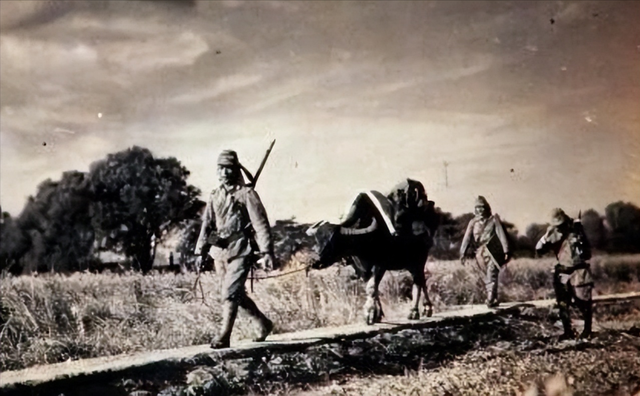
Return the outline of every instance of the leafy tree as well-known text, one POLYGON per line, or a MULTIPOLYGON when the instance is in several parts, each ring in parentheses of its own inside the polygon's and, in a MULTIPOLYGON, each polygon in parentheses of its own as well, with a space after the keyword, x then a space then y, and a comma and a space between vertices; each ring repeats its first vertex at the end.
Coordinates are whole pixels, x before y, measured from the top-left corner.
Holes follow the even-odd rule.
POLYGON ((443 212, 440 208, 436 208, 436 212, 440 215, 440 224, 434 239, 434 245, 430 253, 434 258, 441 259, 458 259, 460 246, 469 221, 474 217, 473 213, 466 213, 454 218, 452 214, 448 212, 443 212))
POLYGON ((201 219, 186 220, 180 227, 179 242, 176 250, 178 254, 178 262, 181 267, 193 270, 196 270, 196 257, 194 254, 195 248, 201 227, 202 222, 201 219))
POLYGON ((516 226, 512 223, 502 218, 501 217, 501 222, 506 233, 509 244, 512 251, 518 249, 518 230, 516 226))
POLYGON ((582 214, 581 221, 586 235, 592 247, 599 249, 605 246, 604 245, 606 236, 605 234, 604 219, 598 212, 593 209, 589 209, 582 214))
POLYGON ((12 218, 10 214, 6 212, 2 212, 0 227, 0 270, 16 274, 20 273, 22 270, 19 260, 28 250, 30 246, 29 240, 17 223, 15 219, 12 218))
POLYGON ((176 226, 184 220, 197 218, 201 205, 198 200, 199 190, 185 181, 190 173, 175 157, 156 159, 148 149, 135 146, 129 149, 110 155, 105 159, 92 164, 90 174, 94 202, 92 217, 93 223, 101 238, 100 248, 121 251, 132 260, 132 264, 144 272, 150 270, 153 264, 155 248, 170 228, 176 226))
POLYGON ((609 230, 609 234, 607 240, 607 250, 617 252, 640 252, 640 208, 630 203, 620 201, 609 204, 605 209, 606 226, 609 230))
POLYGON ((532 223, 526 227, 524 235, 520 235, 516 237, 516 241, 514 249, 514 254, 519 257, 533 257, 535 254, 535 246, 537 242, 547 230, 547 224, 532 223))
POLYGON ((548 228, 549 224, 533 223, 526 227, 525 233, 526 237, 532 242, 534 246, 537 242, 546 232, 548 228))
POLYGON ((274 241, 274 252, 277 259, 276 267, 289 261, 296 252, 305 250, 311 250, 315 243, 315 238, 306 234, 306 231, 312 224, 297 223, 294 218, 286 220, 277 220, 271 229, 274 241))
POLYGON ((8 222, 3 230, 2 258, 5 266, 11 266, 14 273, 25 271, 72 271, 85 268, 93 243, 93 231, 89 215, 90 199, 86 175, 82 172, 73 171, 63 173, 61 180, 57 182, 47 179, 39 185, 36 197, 29 197, 25 207, 16 221, 8 222))

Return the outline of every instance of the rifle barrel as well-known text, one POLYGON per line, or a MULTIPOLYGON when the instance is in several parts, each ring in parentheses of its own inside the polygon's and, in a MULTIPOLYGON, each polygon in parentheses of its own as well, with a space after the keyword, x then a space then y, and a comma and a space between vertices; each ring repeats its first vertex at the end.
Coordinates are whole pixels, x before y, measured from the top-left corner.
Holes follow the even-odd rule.
POLYGON ((274 139, 271 143, 264 157, 263 158, 261 163, 253 178, 253 186, 254 188, 257 183, 258 179, 260 175, 273 148, 275 144, 276 140, 274 139))

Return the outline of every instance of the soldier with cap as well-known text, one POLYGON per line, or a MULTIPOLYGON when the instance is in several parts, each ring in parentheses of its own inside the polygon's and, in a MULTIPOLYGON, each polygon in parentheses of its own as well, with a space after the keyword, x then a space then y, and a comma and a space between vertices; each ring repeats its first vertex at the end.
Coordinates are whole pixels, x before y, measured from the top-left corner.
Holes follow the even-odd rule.
POLYGON ((492 214, 490 205, 483 196, 478 196, 475 202, 475 206, 474 211, 475 217, 470 220, 463 239, 460 250, 461 262, 466 258, 475 258, 482 268, 486 268, 486 272, 485 283, 487 295, 486 303, 488 307, 493 308, 498 306, 498 279, 501 266, 507 263, 510 259, 510 255, 508 239, 498 214, 492 214))
POLYGON ((266 270, 272 269, 274 264, 273 245, 271 230, 265 209, 256 191, 245 183, 241 172, 245 168, 239 163, 236 151, 226 150, 219 155, 217 163, 217 172, 220 183, 219 187, 212 191, 204 212, 202 226, 194 253, 199 256, 206 256, 212 247, 212 258, 226 267, 222 292, 223 306, 223 322, 220 334, 211 343, 212 348, 229 348, 231 334, 239 307, 243 308, 247 313, 258 321, 261 330, 255 341, 264 341, 273 328, 273 323, 258 308, 255 303, 246 293, 245 283, 252 267, 256 262, 256 250, 261 258, 257 262, 263 265, 266 270))
POLYGON ((554 270, 553 283, 560 315, 564 330, 561 339, 576 338, 571 325, 570 312, 570 305, 575 305, 582 314, 584 321, 584 328, 580 338, 587 338, 591 336, 592 314, 592 296, 593 280, 588 261, 591 257, 591 249, 581 224, 580 220, 575 221, 571 218, 561 208, 555 208, 551 214, 551 223, 546 232, 537 243, 536 251, 539 255, 552 250, 558 260, 554 270))

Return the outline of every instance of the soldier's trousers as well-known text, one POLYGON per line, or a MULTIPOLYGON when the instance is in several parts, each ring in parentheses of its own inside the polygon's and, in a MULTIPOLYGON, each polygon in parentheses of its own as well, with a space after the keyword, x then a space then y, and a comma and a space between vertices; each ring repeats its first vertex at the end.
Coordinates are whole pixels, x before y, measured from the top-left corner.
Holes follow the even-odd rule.
POLYGON ((253 261, 251 256, 241 256, 227 262, 226 265, 224 276, 223 286, 221 296, 223 300, 239 302, 243 301, 247 295, 245 286, 253 261))
POLYGON ((592 302, 591 293, 593 285, 589 284, 587 285, 573 286, 569 280, 563 280, 560 273, 557 270, 554 274, 554 288, 556 296, 556 300, 559 308, 559 315, 563 325, 564 332, 567 336, 572 334, 572 330, 570 314, 570 309, 571 305, 575 306, 580 312, 584 321, 583 335, 587 335, 591 333, 592 323, 592 302))
POLYGON ((480 248, 476 255, 476 259, 486 268, 485 278, 484 282, 487 296, 486 299, 487 304, 492 304, 497 303, 498 297, 498 292, 500 268, 495 262, 486 248, 480 248))
POLYGON ((491 261, 487 265, 487 269, 485 281, 487 296, 487 303, 489 304, 496 303, 498 298, 498 292, 499 276, 500 270, 499 266, 491 261))
POLYGON ((245 283, 248 277, 254 258, 251 256, 240 256, 226 262, 223 287, 221 291, 221 296, 223 308, 223 321, 221 330, 217 342, 222 343, 221 345, 228 344, 233 329, 237 314, 238 308, 242 308, 251 316, 258 320, 263 327, 267 327, 270 322, 264 314, 260 310, 252 299, 246 293, 245 283))

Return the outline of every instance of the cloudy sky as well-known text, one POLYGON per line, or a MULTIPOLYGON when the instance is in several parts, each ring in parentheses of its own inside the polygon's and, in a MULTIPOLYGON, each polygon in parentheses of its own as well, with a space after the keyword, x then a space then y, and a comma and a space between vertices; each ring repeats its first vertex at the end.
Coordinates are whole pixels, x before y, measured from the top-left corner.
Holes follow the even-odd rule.
POLYGON ((234 148, 248 169, 255 169, 272 138, 278 141, 257 187, 272 220, 295 217, 300 221, 337 220, 358 191, 371 188, 385 192, 404 177, 420 179, 437 205, 456 214, 471 211, 475 195, 485 195, 496 211, 522 229, 531 222, 545 222, 551 207, 562 206, 571 214, 592 207, 601 212, 606 204, 619 200, 640 202, 640 3, 623 1, 483 2, 254 1, 79 1, 15 2, 3 0, 0 4, 0 188, 2 209, 16 216, 42 179, 58 179, 65 170, 87 171, 93 161, 133 145, 148 147, 157 156, 175 156, 192 171, 190 182, 206 192, 216 186, 215 159, 221 149, 234 148))

